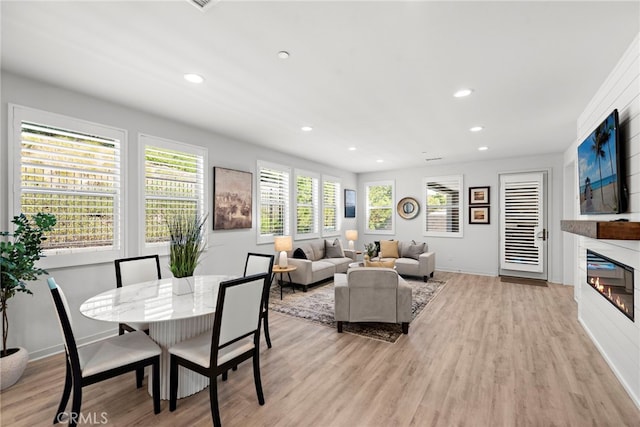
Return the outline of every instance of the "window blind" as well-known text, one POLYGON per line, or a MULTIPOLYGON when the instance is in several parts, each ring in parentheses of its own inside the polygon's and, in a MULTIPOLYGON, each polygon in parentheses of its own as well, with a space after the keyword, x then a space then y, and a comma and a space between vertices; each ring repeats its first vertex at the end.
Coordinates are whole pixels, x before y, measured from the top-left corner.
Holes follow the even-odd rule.
POLYGON ((428 235, 445 235, 456 236, 461 233, 461 199, 462 177, 458 176, 449 177, 429 178, 424 180, 425 186, 425 230, 428 235))
POLYGON ((325 179, 323 182, 323 198, 322 202, 323 218, 323 234, 329 234, 339 231, 339 213, 340 191, 341 183, 335 180, 325 179))
POLYGON ((259 202, 260 206, 259 213, 259 243, 264 243, 274 236, 289 235, 289 196, 290 192, 289 185, 290 174, 288 169, 270 165, 259 163, 259 202), (261 241, 260 237, 268 239, 261 241))
POLYGON ((204 160, 202 155, 151 145, 145 145, 145 243, 165 242, 169 240, 169 233, 166 224, 166 218, 179 214, 184 215, 201 215, 203 211, 204 181, 204 160))
POLYGON ((54 251, 92 248, 109 249, 120 249, 120 157, 121 141, 114 139, 28 121, 21 121, 20 174, 20 200, 22 212, 30 216, 41 211, 55 214, 58 223, 43 244, 43 248, 54 251))

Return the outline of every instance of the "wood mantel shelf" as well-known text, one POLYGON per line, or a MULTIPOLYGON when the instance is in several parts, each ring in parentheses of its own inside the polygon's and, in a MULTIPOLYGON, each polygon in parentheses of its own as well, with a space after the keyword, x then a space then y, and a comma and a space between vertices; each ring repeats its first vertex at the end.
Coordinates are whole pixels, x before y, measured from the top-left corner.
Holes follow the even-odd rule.
POLYGON ((596 239, 627 240, 640 240, 640 222, 601 221, 589 220, 561 220, 561 230, 572 233, 596 239))

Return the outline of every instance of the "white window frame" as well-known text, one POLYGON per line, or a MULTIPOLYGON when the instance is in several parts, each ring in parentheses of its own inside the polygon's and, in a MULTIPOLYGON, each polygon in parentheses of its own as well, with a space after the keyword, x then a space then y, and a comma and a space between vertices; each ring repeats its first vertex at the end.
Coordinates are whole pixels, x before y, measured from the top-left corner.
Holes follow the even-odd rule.
POLYGON ((422 181, 423 193, 423 200, 424 208, 422 216, 422 231, 424 236, 431 237, 441 237, 462 238, 464 235, 464 196, 463 192, 464 188, 463 183, 464 185, 463 175, 451 175, 448 176, 424 177, 422 181), (450 182, 453 181, 457 182, 459 192, 458 205, 457 204, 459 215, 459 232, 447 231, 427 231, 427 216, 429 212, 428 195, 428 190, 427 186, 429 182, 450 182))
POLYGON ((342 204, 342 196, 341 192, 342 186, 341 180, 335 177, 327 175, 323 175, 321 185, 321 202, 320 217, 322 233, 322 237, 331 237, 340 235, 342 225, 340 207, 342 204), (335 209, 335 215, 336 219, 335 230, 327 230, 325 227, 324 218, 324 212, 326 207, 331 207, 335 209), (335 183, 335 205, 330 205, 326 204, 326 200, 324 192, 324 187, 327 182, 335 183))
POLYGON ((21 130, 23 121, 33 122, 62 129, 67 129, 81 133, 97 135, 119 141, 118 163, 120 188, 116 192, 116 196, 114 200, 114 224, 113 247, 108 249, 97 247, 81 248, 53 249, 44 251, 45 257, 39 261, 39 266, 46 269, 109 262, 124 256, 124 237, 126 233, 127 213, 126 204, 122 202, 127 198, 126 184, 127 180, 127 165, 125 153, 127 152, 127 130, 83 120, 72 117, 9 103, 8 108, 9 140, 8 149, 8 187, 13 196, 8 197, 8 215, 10 219, 21 211, 21 130))
MULTIPOLYGON (((202 171, 198 210, 198 215, 204 215, 209 204, 208 192, 208 180, 206 172, 208 168, 208 150, 204 147, 141 133, 138 136, 138 186, 140 193, 138 209, 138 244, 141 254, 145 255, 152 254, 156 254, 165 255, 169 254, 169 246, 168 242, 160 242, 146 243, 146 193, 145 186, 146 178, 145 174, 146 158, 146 147, 149 146, 191 154, 200 157, 202 162, 202 171)), ((206 237, 212 220, 210 214, 204 229, 208 230, 205 234, 205 250, 207 250, 207 241, 206 237)))
POLYGON ((288 187, 283 189, 284 214, 283 235, 290 235, 291 221, 291 190, 292 186, 291 181, 292 177, 291 168, 279 164, 258 160, 256 170, 256 190, 257 208, 256 217, 258 222, 256 228, 257 244, 263 244, 274 243, 275 234, 261 234, 262 210, 262 189, 260 179, 262 169, 273 169, 287 174, 287 179, 285 185, 288 187))
POLYGON ((382 181, 368 182, 364 184, 365 190, 365 217, 364 230, 365 234, 390 235, 395 234, 395 202, 396 198, 395 185, 395 180, 386 180, 382 181), (392 195, 391 198, 391 204, 389 207, 391 211, 391 230, 375 230, 369 228, 369 220, 371 207, 369 203, 369 192, 371 187, 376 187, 379 186, 391 186, 392 195))
POLYGON ((294 239, 298 240, 316 238, 320 236, 319 230, 320 217, 319 213, 320 209, 320 178, 319 174, 299 169, 294 169, 293 189, 294 195, 293 194, 294 207, 293 211, 294 219, 294 239), (312 182, 312 200, 310 205, 308 205, 312 210, 312 231, 309 233, 298 233, 298 187, 297 182, 299 177, 311 178, 312 182))

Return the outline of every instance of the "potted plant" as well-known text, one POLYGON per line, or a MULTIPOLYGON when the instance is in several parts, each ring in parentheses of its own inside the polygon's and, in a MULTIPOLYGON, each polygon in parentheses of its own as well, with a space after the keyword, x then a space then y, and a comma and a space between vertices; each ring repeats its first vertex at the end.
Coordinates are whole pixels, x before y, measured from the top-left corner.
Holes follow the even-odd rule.
POLYGON ((30 219, 22 213, 11 220, 16 230, 12 233, 5 231, 0 233, 3 238, 0 242, 0 310, 2 314, 2 350, 0 354, 0 390, 13 385, 21 376, 28 361, 28 354, 25 348, 7 348, 7 344, 9 325, 7 313, 7 302, 18 292, 33 294, 27 287, 26 282, 35 280, 39 275, 48 274, 46 270, 36 267, 35 263, 43 256, 41 245, 47 238, 44 234, 52 230, 57 221, 53 214, 41 213, 35 214, 30 219))
POLYGON ((185 279, 183 280, 175 280, 173 290, 175 294, 180 294, 193 292, 192 284, 189 279, 193 275, 205 246, 205 226, 208 215, 176 215, 166 219, 167 226, 170 234, 170 254, 169 267, 175 279, 185 279))

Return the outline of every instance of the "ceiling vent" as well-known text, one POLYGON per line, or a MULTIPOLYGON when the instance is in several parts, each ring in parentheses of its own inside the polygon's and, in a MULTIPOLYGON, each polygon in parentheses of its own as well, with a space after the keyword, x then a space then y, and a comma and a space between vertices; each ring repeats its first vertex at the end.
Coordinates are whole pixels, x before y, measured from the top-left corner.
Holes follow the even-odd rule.
POLYGON ((187 0, 188 2, 197 8, 202 11, 204 11, 208 9, 212 6, 220 1, 221 0, 187 0))
POLYGON ((434 157, 432 158, 426 158, 425 161, 428 162, 433 161, 442 160, 442 157, 434 157))

